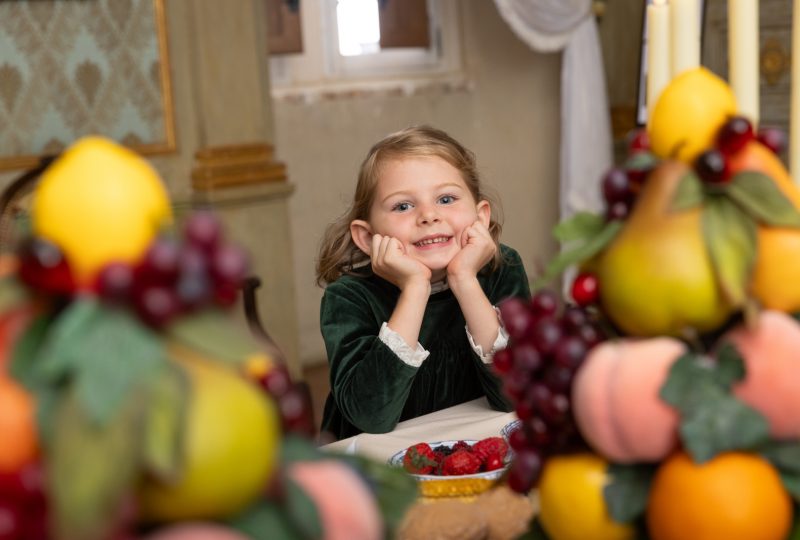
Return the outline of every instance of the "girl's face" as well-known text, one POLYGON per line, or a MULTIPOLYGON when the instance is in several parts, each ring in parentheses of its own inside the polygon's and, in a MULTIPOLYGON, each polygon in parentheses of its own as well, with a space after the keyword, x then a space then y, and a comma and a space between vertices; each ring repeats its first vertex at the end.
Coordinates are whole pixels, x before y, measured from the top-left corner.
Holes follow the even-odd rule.
POLYGON ((426 265, 432 271, 434 280, 441 279, 446 275, 447 265, 462 248, 462 233, 468 227, 480 219, 488 228, 490 216, 490 207, 488 201, 475 201, 459 171, 443 159, 436 157, 414 157, 390 161, 385 164, 377 184, 368 222, 371 233, 394 237, 402 243, 406 253, 426 265))

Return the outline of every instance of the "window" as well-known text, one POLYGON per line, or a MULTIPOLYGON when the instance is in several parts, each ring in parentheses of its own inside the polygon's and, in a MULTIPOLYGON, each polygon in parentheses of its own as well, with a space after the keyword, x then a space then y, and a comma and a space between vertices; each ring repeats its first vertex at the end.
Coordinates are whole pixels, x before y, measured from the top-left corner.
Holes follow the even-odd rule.
POLYGON ((303 0, 300 4, 303 44, 302 54, 271 55, 273 89, 322 86, 326 87, 349 86, 359 83, 426 77, 450 77, 460 74, 460 53, 458 0, 303 0))

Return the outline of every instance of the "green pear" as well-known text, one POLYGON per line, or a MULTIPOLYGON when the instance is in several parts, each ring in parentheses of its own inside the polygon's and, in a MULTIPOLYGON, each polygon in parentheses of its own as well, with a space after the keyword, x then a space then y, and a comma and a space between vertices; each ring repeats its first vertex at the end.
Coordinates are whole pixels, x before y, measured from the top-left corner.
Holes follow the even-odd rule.
POLYGON ((733 309, 722 296, 703 237, 700 206, 680 211, 671 208, 675 192, 688 169, 686 165, 676 161, 665 161, 649 175, 625 224, 611 243, 596 259, 592 265, 599 278, 602 306, 613 322, 626 333, 637 336, 674 335, 681 336, 694 331, 703 332, 715 329, 727 319, 733 309))

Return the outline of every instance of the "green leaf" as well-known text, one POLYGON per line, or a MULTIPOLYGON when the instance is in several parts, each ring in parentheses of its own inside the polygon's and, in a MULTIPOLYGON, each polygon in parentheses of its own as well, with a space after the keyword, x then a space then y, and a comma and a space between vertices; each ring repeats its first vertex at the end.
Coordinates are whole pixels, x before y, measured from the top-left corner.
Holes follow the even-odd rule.
POLYGON ((701 205, 704 199, 704 194, 701 181, 694 170, 690 169, 682 177, 673 197, 670 208, 671 211, 675 212, 687 210, 701 205))
POLYGON ((628 523, 632 522, 642 515, 646 509, 650 486, 657 466, 649 464, 639 464, 631 465, 611 464, 607 471, 610 481, 603 489, 606 505, 613 520, 619 523, 628 523))
POLYGON ((165 330, 167 334, 183 344, 214 358, 237 365, 243 363, 247 358, 260 351, 259 347, 247 329, 240 327, 224 312, 208 309, 178 319, 165 330))
POLYGON ((685 447, 695 462, 702 463, 712 458, 720 452, 753 448, 763 442, 769 435, 769 425, 762 415, 735 398, 723 394, 721 389, 718 395, 708 394, 706 405, 695 409, 684 415, 680 427, 681 437, 685 447))
POLYGON ((290 520, 296 529, 301 532, 304 538, 323 538, 323 529, 320 515, 316 505, 312 499, 303 490, 298 484, 289 478, 284 479, 286 491, 285 509, 290 520))
POLYGON ((666 381, 660 390, 660 397, 681 412, 690 411, 702 405, 706 394, 715 390, 714 376, 711 372, 714 366, 707 360, 694 353, 688 352, 677 359, 673 364, 670 370, 666 381))
POLYGON ((139 430, 142 400, 140 395, 129 393, 122 407, 118 408, 111 421, 102 426, 93 420, 78 398, 76 390, 72 387, 58 404, 52 442, 46 455, 50 502, 58 538, 79 538, 83 540, 100 540, 108 537, 111 530, 117 523, 121 505, 133 488, 137 477, 139 430))
POLYGON ((4 313, 15 306, 20 305, 28 301, 30 297, 29 290, 21 284, 14 275, 6 275, 0 278, 0 313, 4 313))
POLYGON ((637 171, 645 171, 654 169, 658 165, 659 160, 653 153, 646 151, 637 151, 630 156, 623 164, 623 169, 637 171))
POLYGON ((537 289, 545 285, 563 273, 565 269, 574 264, 587 260, 599 252, 613 240, 623 225, 623 221, 613 220, 606 223, 604 227, 595 235, 579 246, 572 249, 561 251, 548 265, 543 275, 534 281, 532 288, 537 289))
POLYGON ((597 214, 586 212, 578 212, 569 218, 557 224, 553 230, 554 237, 562 243, 566 243, 579 240, 587 240, 596 235, 602 230, 605 221, 603 217, 597 214))
POLYGON ((87 298, 74 301, 53 325, 37 360, 42 378, 54 382, 69 375, 75 382, 78 397, 86 408, 87 413, 96 421, 102 423, 111 418, 132 387, 154 375, 167 360, 160 338, 136 319, 126 310, 109 308, 94 299, 87 298))
POLYGON ((789 199, 784 195, 771 178, 759 172, 748 171, 737 174, 727 186, 727 192, 731 199, 740 205, 749 216, 761 223, 772 226, 795 227, 800 227, 800 214, 789 199))
POLYGON ((790 494, 794 499, 796 503, 800 503, 800 474, 793 474, 781 472, 781 480, 784 487, 790 494))
POLYGON ((285 513, 283 508, 272 502, 264 500, 260 500, 246 510, 229 521, 228 525, 240 532, 252 540, 296 540, 303 538, 285 513))
POLYGON ((156 376, 149 381, 147 410, 145 421, 143 447, 143 458, 145 467, 156 476, 166 482, 174 481, 182 467, 185 419, 190 390, 189 380, 179 365, 168 361, 156 376))
POLYGON ((706 244, 722 294, 731 305, 737 307, 744 305, 747 295, 747 287, 756 256, 756 223, 727 197, 720 196, 707 197, 702 216, 703 232, 706 244))
POLYGON ((744 379, 746 372, 744 361, 735 345, 730 342, 725 342, 720 348, 717 354, 717 367, 713 372, 715 375, 715 380, 724 390, 730 390, 733 384, 744 379))
POLYGON ((43 344, 50 325, 50 318, 46 316, 40 316, 33 320, 20 336, 14 346, 9 368, 11 375, 28 389, 35 392, 37 388, 47 382, 38 378, 38 371, 36 360, 43 344))
POLYGON ((800 441, 771 441, 758 450, 759 452, 775 466, 780 470, 800 474, 800 441))

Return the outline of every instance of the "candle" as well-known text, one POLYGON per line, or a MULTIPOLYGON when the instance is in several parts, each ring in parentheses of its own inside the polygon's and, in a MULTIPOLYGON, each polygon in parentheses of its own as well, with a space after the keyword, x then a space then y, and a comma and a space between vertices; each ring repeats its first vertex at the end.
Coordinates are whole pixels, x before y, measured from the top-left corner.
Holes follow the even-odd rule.
POLYGON ((686 69, 694 68, 700 65, 700 30, 701 8, 698 0, 670 0, 669 8, 670 14, 671 73, 673 78, 686 69))
POLYGON ((793 7, 792 34, 791 57, 792 65, 791 70, 790 109, 789 163, 791 174, 795 183, 800 185, 800 0, 793 0, 793 7))
POLYGON ((652 109, 657 99, 664 87, 670 80, 670 65, 669 58, 670 54, 669 39, 669 6, 665 0, 654 0, 647 5, 647 98, 648 118, 652 117, 652 109))
POLYGON ((728 8, 729 82, 738 102, 740 113, 751 120, 754 126, 758 124, 759 114, 759 27, 758 0, 728 0, 728 8))

